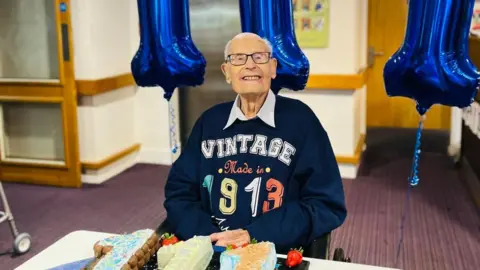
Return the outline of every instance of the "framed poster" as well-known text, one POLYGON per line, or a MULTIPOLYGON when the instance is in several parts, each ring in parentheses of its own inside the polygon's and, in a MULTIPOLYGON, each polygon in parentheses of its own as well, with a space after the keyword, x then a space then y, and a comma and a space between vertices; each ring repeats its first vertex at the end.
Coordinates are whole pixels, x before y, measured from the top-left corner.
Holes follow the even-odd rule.
POLYGON ((476 0, 478 1, 475 1, 475 5, 474 10, 472 15, 472 19, 470 31, 471 34, 477 37, 480 37, 480 1, 476 0))
POLYGON ((293 0, 293 5, 294 21, 296 37, 298 43, 301 48, 323 48, 328 47, 329 39, 329 19, 330 11, 329 0, 293 0))

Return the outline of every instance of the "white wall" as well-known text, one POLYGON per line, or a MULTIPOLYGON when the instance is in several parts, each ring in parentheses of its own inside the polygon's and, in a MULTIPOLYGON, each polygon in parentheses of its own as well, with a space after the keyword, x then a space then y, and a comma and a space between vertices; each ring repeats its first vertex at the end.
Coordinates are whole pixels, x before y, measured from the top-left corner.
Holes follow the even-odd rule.
MULTIPOLYGON (((366 67, 367 36, 368 18, 368 0, 330 0, 330 34, 329 47, 318 49, 303 49, 310 62, 310 74, 318 75, 333 74, 341 74, 354 75, 366 67)), ((336 156, 354 156, 360 134, 366 134, 366 86, 360 89, 344 90, 340 91, 329 89, 310 90, 301 92, 290 92, 282 91, 282 95, 287 96, 301 100, 310 106, 322 123, 328 133, 336 156)), ((352 178, 356 177, 357 166, 350 164, 339 164, 342 175, 347 178, 352 178)))
MULTIPOLYGON (((169 165, 179 154, 174 155, 171 151, 169 126, 171 120, 168 103, 163 97, 164 92, 161 87, 137 87, 137 93, 135 101, 135 126, 136 138, 142 145, 139 161, 145 163, 165 164, 169 165)), ((129 1, 130 19, 130 46, 132 49, 132 55, 135 54, 138 48, 140 39, 139 34, 139 25, 137 5, 137 1, 129 1)), ((174 105, 176 131, 178 146, 181 147, 180 143, 179 128, 179 114, 178 95, 176 90, 171 100, 174 105)))
POLYGON ((305 49, 304 52, 310 61, 311 66, 310 73, 313 74, 356 74, 359 70, 362 57, 359 53, 362 45, 361 38, 366 32, 366 28, 360 22, 366 18, 363 14, 368 10, 368 6, 365 10, 367 0, 330 0, 330 30, 329 47, 324 49, 305 49))
MULTIPOLYGON (((79 130, 80 158, 82 162, 97 162, 117 153, 136 143, 141 143, 140 153, 135 153, 116 164, 98 171, 86 171, 82 176, 82 182, 100 183, 138 162, 171 164, 172 159, 169 143, 169 128, 168 105, 163 96, 163 90, 159 88, 138 88, 134 86, 129 86, 118 90, 93 96, 79 98, 78 116, 79 130)), ((137 1, 125 0, 104 0, 100 1, 86 0, 72 0, 72 24, 75 70, 75 76, 77 80, 95 80, 125 74, 131 72, 130 66, 131 60, 137 50, 139 43, 137 1)), ((175 96, 172 102, 178 102, 175 96)))

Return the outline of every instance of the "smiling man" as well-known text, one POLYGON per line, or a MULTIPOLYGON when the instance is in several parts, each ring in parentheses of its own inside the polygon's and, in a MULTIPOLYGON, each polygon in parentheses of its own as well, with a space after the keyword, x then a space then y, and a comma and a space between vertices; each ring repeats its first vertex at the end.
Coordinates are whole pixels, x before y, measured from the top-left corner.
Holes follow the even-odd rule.
POLYGON ((217 105, 203 113, 196 123, 182 153, 171 169, 165 189, 167 221, 175 234, 184 240, 197 235, 210 235, 213 242, 221 246, 246 244, 253 238, 259 241, 272 241, 279 253, 286 252, 291 248, 308 245, 315 239, 340 226, 346 217, 343 188, 337 163, 327 134, 311 109, 300 101, 275 95, 270 89, 271 80, 275 78, 277 62, 272 56, 272 48, 269 42, 252 33, 243 33, 234 37, 225 47, 225 62, 221 67, 227 82, 238 95, 234 101, 217 105))

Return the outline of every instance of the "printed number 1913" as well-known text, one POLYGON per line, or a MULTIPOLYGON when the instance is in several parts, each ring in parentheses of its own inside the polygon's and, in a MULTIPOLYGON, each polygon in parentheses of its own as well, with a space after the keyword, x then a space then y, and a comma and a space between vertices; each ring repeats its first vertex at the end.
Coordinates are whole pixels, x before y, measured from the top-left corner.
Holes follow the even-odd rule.
MULTIPOLYGON (((235 180, 228 178, 224 178, 221 183, 221 192, 223 196, 219 202, 219 210, 225 215, 232 215, 235 211, 237 207, 237 199, 238 185, 235 180)), ((266 188, 268 192, 268 199, 264 201, 262 209, 263 213, 270 211, 281 206, 284 192, 284 187, 281 182, 271 177, 266 183, 266 188)), ((250 203, 253 217, 257 216, 257 211, 258 207, 261 183, 262 177, 256 177, 250 184, 245 187, 245 191, 252 194, 250 203)))

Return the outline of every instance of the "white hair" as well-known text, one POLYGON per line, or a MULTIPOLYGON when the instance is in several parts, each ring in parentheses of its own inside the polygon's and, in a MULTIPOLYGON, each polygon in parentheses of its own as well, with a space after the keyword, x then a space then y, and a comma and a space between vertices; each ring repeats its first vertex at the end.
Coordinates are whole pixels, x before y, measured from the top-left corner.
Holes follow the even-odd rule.
POLYGON ((251 36, 255 36, 260 38, 265 44, 269 53, 272 53, 272 46, 270 42, 266 39, 265 38, 261 38, 257 35, 253 33, 245 32, 243 33, 238 34, 229 41, 227 43, 224 50, 224 59, 226 60, 230 52, 231 46, 231 44, 233 40, 245 37, 251 36))

